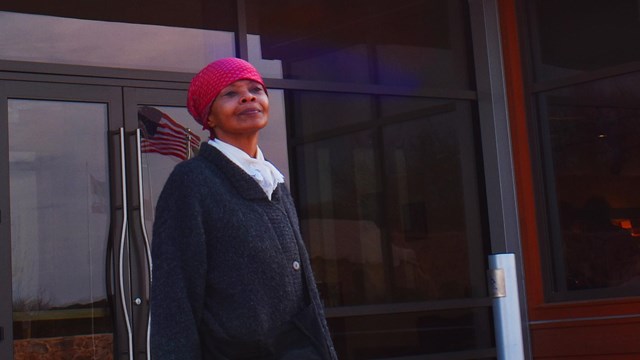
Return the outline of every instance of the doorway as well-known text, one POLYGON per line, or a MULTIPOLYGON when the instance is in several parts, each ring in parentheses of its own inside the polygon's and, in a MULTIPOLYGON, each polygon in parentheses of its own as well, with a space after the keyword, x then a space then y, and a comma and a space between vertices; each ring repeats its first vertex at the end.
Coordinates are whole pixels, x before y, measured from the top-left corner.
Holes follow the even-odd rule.
POLYGON ((0 143, 3 150, 0 163, 2 169, 0 202, 0 255, 0 289, 4 295, 0 300, 0 359, 23 359, 38 353, 38 357, 67 358, 78 356, 99 359, 122 359, 147 358, 149 312, 150 244, 154 205, 165 179, 175 164, 195 154, 203 135, 198 131, 192 131, 183 125, 190 118, 184 107, 186 92, 181 90, 155 90, 120 87, 11 81, 2 81, 0 85, 2 134, 0 143))

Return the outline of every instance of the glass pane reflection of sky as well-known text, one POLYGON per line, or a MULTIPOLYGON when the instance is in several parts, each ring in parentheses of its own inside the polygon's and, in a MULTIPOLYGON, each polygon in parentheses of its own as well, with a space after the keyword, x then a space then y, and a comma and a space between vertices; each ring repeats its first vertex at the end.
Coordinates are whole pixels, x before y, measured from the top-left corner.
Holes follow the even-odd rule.
POLYGON ((107 167, 107 104, 28 100, 9 100, 9 137, 13 294, 14 306, 36 306, 36 309, 14 309, 19 310, 34 310, 90 303, 106 298, 104 270, 110 208, 107 167))
POLYGON ((234 34, 230 32, 180 28, 152 25, 147 25, 94 21, 5 12, 0 12, 0 59, 80 65, 182 72, 196 72, 213 59, 235 55, 234 34))

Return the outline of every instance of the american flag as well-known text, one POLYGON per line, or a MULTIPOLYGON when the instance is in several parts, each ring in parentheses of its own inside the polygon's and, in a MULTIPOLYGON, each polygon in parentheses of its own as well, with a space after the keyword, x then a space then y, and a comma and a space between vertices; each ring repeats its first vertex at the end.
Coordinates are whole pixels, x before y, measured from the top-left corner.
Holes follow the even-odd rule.
POLYGON ((147 106, 139 107, 138 114, 138 122, 142 132, 141 147, 141 152, 153 152, 169 156, 174 156, 184 161, 197 153, 200 143, 200 137, 190 131, 191 130, 182 125, 163 112, 153 107, 147 106))

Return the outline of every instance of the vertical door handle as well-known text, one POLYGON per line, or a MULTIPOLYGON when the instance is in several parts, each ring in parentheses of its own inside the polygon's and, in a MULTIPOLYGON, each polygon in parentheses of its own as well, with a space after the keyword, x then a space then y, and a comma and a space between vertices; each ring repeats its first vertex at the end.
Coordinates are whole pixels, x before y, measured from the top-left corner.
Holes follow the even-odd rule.
POLYGON ((149 238, 148 237, 144 220, 145 210, 144 204, 142 171, 141 156, 141 129, 138 128, 136 131, 137 157, 138 175, 138 179, 140 211, 140 219, 142 231, 144 242, 145 254, 147 258, 147 268, 150 275, 152 268, 152 263, 149 238))
POLYGON ((125 144, 125 132, 124 128, 120 128, 119 134, 120 140, 120 151, 121 171, 123 214, 123 221, 121 233, 118 263, 119 275, 119 279, 118 279, 123 310, 127 331, 129 347, 129 359, 133 360, 133 338, 131 322, 129 315, 128 301, 125 295, 124 266, 124 254, 125 246, 128 241, 128 211, 127 192, 125 144))
MULTIPOLYGON (((136 143, 137 147, 136 151, 138 171, 138 183, 139 203, 140 209, 139 213, 140 217, 140 222, 144 243, 145 254, 147 259, 147 268, 149 276, 149 280, 151 281, 152 267, 152 262, 149 239, 147 234, 145 222, 145 213, 144 200, 141 155, 141 130, 139 127, 136 131, 136 143)), ((146 341, 147 353, 147 359, 151 359, 150 344, 150 319, 151 315, 150 312, 147 321, 147 337, 146 341)))

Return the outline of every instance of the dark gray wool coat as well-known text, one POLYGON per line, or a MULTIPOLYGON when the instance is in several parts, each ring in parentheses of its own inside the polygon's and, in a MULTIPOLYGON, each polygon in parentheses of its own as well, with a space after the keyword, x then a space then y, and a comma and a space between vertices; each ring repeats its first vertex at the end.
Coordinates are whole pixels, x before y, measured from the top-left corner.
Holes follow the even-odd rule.
MULTIPOLYGON (((291 197, 284 184, 279 184, 270 201, 261 188, 251 177, 213 146, 203 143, 198 157, 178 164, 168 179, 157 204, 152 246, 153 265, 151 299, 151 347, 154 360, 188 359, 267 358, 260 350, 274 336, 292 323, 300 324, 313 341, 325 359, 337 359, 329 334, 307 254, 300 233, 297 217, 291 197)), ((300 333, 300 327, 294 326, 294 331, 300 333)))

